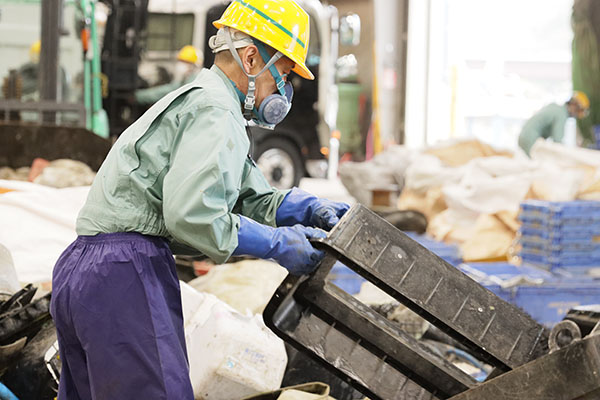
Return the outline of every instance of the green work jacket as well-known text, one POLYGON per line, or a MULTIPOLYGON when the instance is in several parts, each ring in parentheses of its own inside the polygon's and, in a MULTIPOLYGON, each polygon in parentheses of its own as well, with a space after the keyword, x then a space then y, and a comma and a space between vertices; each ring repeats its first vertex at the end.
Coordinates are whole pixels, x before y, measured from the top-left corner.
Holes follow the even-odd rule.
POLYGON ((562 142, 564 135, 565 124, 569 116, 566 105, 560 105, 552 103, 546 106, 535 114, 525 123, 519 136, 519 146, 529 155, 532 146, 538 138, 551 139, 556 142, 562 142))
POLYGON ((174 242, 197 250, 219 263, 227 260, 238 245, 239 213, 265 225, 275 226, 276 212, 287 192, 273 189, 248 154, 249 142, 239 100, 232 83, 218 67, 214 66, 209 70, 203 69, 195 80, 162 98, 120 136, 104 161, 92 185, 88 198, 77 219, 77 234, 82 235, 117 232, 134 232, 168 238, 174 242))

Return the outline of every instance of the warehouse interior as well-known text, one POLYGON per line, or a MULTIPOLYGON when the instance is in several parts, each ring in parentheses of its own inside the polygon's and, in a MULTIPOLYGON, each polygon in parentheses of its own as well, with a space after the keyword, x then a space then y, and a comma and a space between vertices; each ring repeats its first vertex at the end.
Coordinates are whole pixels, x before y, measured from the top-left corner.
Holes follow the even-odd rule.
POLYGON ((249 400, 253 399, 600 400, 600 8, 598 0, 139 0, 0 0, 0 400, 157 399, 249 400))

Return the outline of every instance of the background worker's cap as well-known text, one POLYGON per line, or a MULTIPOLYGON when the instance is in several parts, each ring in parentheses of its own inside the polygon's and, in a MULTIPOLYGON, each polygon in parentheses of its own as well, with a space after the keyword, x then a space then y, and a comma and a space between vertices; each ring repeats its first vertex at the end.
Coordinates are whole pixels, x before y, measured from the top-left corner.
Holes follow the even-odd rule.
POLYGON ((37 40, 31 44, 29 51, 29 57, 31 62, 36 64, 39 63, 40 56, 41 50, 41 40, 37 40))
POLYGON ((30 49, 29 48, 30 55, 39 55, 41 51, 41 40, 37 40, 31 44, 30 49))
POLYGON ((308 14, 297 4, 291 0, 234 0, 225 11, 219 20, 213 22, 214 26, 219 29, 225 26, 241 31, 280 52, 295 63, 293 71, 304 78, 312 80, 314 76, 305 64, 310 35, 310 23, 308 14))
POLYGON ((177 56, 177 60, 185 62, 192 64, 197 64, 200 57, 199 56, 199 51, 194 47, 190 45, 185 45, 179 52, 177 56))
POLYGON ((574 91, 572 96, 572 100, 575 100, 583 110, 588 110, 590 106, 590 101, 588 97, 585 93, 578 91, 574 91))

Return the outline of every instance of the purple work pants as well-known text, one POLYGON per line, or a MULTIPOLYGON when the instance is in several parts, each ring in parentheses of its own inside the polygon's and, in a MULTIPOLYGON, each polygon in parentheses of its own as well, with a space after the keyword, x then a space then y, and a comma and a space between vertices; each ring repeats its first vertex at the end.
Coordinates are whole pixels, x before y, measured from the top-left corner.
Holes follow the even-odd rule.
POLYGON ((51 305, 51 313, 56 325, 62 366, 58 400, 172 399, 193 400, 184 335, 180 289, 172 254, 164 239, 133 233, 111 233, 94 236, 80 236, 61 255, 53 271, 53 291, 51 305))

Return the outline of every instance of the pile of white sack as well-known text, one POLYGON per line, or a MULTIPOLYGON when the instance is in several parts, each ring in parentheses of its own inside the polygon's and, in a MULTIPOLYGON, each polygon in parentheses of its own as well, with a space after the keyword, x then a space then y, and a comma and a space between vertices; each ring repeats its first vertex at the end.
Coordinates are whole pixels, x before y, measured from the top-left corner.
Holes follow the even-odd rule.
POLYGON ((367 163, 350 163, 340 167, 341 178, 351 194, 368 204, 369 192, 365 188, 376 183, 384 185, 393 182, 403 187, 397 208, 421 211, 429 218, 428 232, 437 239, 460 244, 465 261, 499 261, 509 259, 518 227, 517 217, 520 203, 527 198, 554 201, 568 201, 577 199, 600 200, 600 153, 595 150, 569 147, 549 141, 538 140, 532 149, 530 158, 520 152, 516 154, 496 150, 476 140, 463 140, 418 151, 399 146, 394 146, 367 163))

